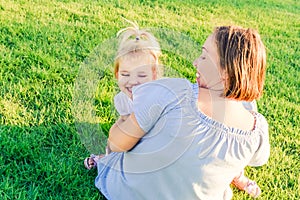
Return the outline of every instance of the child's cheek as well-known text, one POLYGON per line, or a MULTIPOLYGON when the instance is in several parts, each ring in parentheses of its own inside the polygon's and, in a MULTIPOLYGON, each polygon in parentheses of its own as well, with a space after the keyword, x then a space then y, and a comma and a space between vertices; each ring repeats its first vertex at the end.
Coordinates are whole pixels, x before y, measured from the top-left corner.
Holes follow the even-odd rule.
POLYGON ((120 77, 118 80, 119 85, 120 84, 122 84, 126 83, 126 79, 128 78, 125 77, 120 77))

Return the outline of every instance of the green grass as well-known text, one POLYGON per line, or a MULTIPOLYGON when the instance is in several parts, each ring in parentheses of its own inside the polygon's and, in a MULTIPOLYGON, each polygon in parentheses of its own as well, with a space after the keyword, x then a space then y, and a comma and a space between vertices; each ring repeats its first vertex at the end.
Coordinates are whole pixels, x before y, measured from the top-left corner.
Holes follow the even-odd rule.
MULTIPOLYGON (((268 50, 268 67, 264 97, 257 102, 260 112, 265 115, 269 123, 271 150, 271 156, 267 165, 257 168, 246 167, 246 174, 256 180, 264 192, 259 199, 300 199, 300 136, 300 102, 299 98, 300 86, 300 11, 300 2, 295 0, 235 1, 215 0, 191 1, 146 1, 98 1, 78 0, 74 1, 64 0, 59 1, 41 0, 0 0, 0 150, 0 199, 104 199, 94 186, 95 171, 86 171, 81 161, 94 149, 87 143, 98 144, 97 141, 85 141, 78 134, 78 126, 83 128, 88 127, 96 134, 99 129, 106 135, 115 118, 115 112, 111 103, 116 86, 108 64, 102 69, 101 74, 90 74, 100 78, 100 83, 94 83, 92 90, 74 90, 75 85, 87 80, 80 79, 87 61, 91 64, 94 56, 104 52, 95 47, 113 39, 118 30, 126 26, 121 16, 137 21, 141 27, 165 28, 186 35, 201 45, 215 26, 233 24, 258 29, 268 50), (94 109, 94 116, 84 109, 74 113, 74 107, 92 99, 96 102, 88 106, 94 109), (76 115, 81 113, 92 118, 85 120, 76 115), (82 100, 80 94, 88 98, 82 100), (95 123, 101 126, 90 126, 95 123)), ((165 52, 168 56, 164 57, 165 62, 179 74, 193 80, 194 72, 189 62, 169 52, 165 52)), ((234 189, 234 200, 251 199, 248 195, 234 189)))

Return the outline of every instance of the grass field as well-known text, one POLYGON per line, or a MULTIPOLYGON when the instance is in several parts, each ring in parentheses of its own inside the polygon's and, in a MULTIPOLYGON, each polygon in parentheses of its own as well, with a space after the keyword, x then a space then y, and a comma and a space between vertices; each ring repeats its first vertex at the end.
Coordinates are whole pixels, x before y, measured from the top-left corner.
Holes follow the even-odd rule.
MULTIPOLYGON (((268 68, 264 96, 258 102, 259 111, 265 115, 269 123, 271 150, 271 156, 267 165, 257 168, 246 168, 247 175, 257 181, 263 191, 259 199, 291 200, 300 198, 300 84, 300 2, 295 0, 266 0, 262 1, 248 0, 227 1, 223 0, 175 1, 125 1, 53 0, 0 0, 0 175, 0 199, 104 199, 94 185, 95 171, 87 171, 82 164, 84 158, 94 150, 87 146, 78 132, 78 127, 85 128, 84 120, 79 122, 75 106, 80 104, 80 93, 76 88, 76 83, 82 83, 80 78, 88 59, 93 57, 105 41, 112 41, 118 30, 127 26, 122 17, 137 21, 141 27, 165 28, 186 35, 201 45, 215 26, 233 24, 258 29, 268 50, 268 68)), ((94 117, 85 121, 87 127, 99 129, 99 127, 91 127, 90 123, 100 123, 102 132, 106 134, 115 117, 111 102, 115 86, 112 75, 106 66, 101 77, 101 84, 93 85, 94 94, 83 94, 96 101, 90 106, 94 111, 94 117)), ((194 72, 189 62, 169 52, 170 56, 164 57, 165 61, 181 75, 193 80, 194 72)), ((234 200, 251 199, 248 195, 234 189, 234 200)))

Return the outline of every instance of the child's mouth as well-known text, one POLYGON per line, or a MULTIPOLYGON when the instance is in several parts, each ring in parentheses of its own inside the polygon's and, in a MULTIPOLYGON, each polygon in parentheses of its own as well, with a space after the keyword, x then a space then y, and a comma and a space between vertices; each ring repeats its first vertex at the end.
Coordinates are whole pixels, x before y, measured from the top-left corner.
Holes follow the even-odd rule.
POLYGON ((129 93, 132 93, 132 88, 127 88, 129 87, 126 88, 129 93))

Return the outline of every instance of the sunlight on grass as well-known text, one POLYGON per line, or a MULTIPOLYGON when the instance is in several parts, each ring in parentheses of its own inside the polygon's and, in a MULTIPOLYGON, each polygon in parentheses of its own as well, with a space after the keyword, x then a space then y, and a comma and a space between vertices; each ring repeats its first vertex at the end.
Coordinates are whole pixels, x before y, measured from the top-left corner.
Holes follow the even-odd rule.
MULTIPOLYGON (((0 144, 1 148, 0 165, 1 180, 0 185, 0 199, 104 199, 94 186, 95 171, 86 171, 82 163, 84 158, 92 152, 99 152, 100 141, 94 139, 100 131, 105 138, 111 125, 117 117, 112 100, 118 89, 112 71, 113 46, 109 46, 107 42, 114 39, 118 30, 127 26, 121 17, 137 21, 141 27, 172 30, 191 39, 191 44, 186 40, 180 44, 173 44, 163 49, 164 55, 162 59, 168 76, 186 77, 193 82, 195 71, 191 64, 194 57, 193 44, 201 45, 215 26, 233 24, 258 29, 266 46, 268 54, 268 68, 264 95, 258 102, 259 111, 266 116, 269 123, 271 150, 271 156, 267 165, 258 168, 246 167, 246 174, 258 182, 263 192, 259 199, 300 199, 300 116, 300 102, 299 98, 300 84, 299 57, 300 35, 300 2, 292 0, 282 1, 277 0, 257 1, 227 1, 223 0, 179 1, 164 0, 152 1, 94 1, 82 0, 44 1, 0 0, 0 123, 0 144), (84 64, 94 59, 99 59, 99 63, 94 63, 91 71, 83 71, 84 64), (96 81, 82 87, 76 92, 79 82, 84 83, 92 78, 96 81), (177 51, 185 46, 191 51, 183 52, 177 51), (82 79, 82 73, 90 73, 88 79, 82 79), (106 59, 104 68, 99 68, 102 59, 106 59)), ((233 200, 251 199, 248 195, 233 188, 234 194, 233 200)))
POLYGON ((2 99, 4 100, 0 100, 0 116, 2 116, 1 119, 1 124, 7 124, 23 126, 27 126, 29 121, 33 120, 33 116, 32 115, 24 106, 19 103, 18 103, 2 99))

